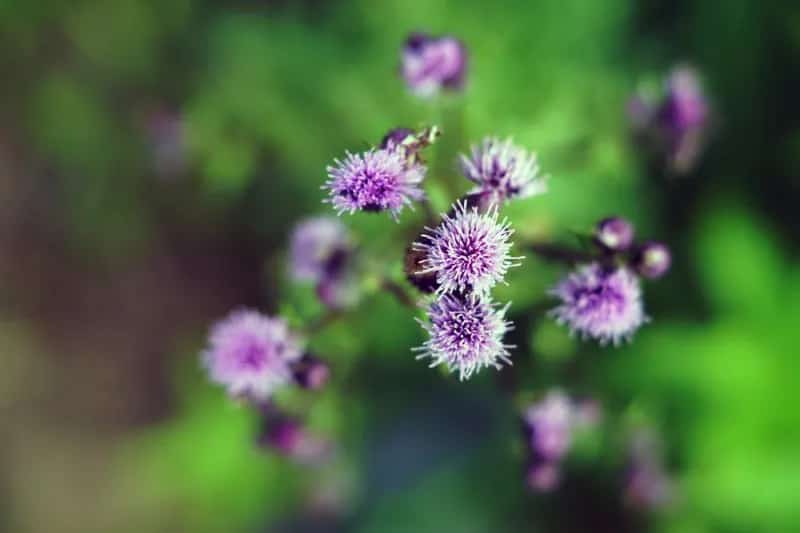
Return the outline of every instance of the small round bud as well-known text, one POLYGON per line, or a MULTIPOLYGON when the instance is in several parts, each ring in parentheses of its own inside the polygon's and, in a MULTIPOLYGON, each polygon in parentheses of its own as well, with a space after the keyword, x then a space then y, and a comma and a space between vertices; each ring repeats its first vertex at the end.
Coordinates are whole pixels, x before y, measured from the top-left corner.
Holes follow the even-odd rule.
POLYGON ((619 217, 611 217, 601 220, 597 225, 595 231, 595 241, 601 246, 610 251, 624 251, 631 247, 634 237, 634 226, 628 221, 619 217))
POLYGON ((439 288, 439 284, 437 280, 437 272, 420 273, 426 269, 424 262, 426 252, 409 246, 406 251, 404 262, 404 272, 408 281, 423 293, 429 294, 433 293, 439 288))
POLYGON ((271 449, 279 454, 304 464, 318 464, 326 460, 330 455, 331 449, 328 443, 313 436, 307 432, 300 421, 281 415, 271 417, 264 418, 262 430, 258 439, 258 444, 263 447, 271 449))
POLYGON ((638 249, 633 262, 635 268, 638 273, 645 278, 654 279, 661 277, 668 271, 671 265, 671 254, 669 248, 664 244, 657 242, 648 242, 641 245, 638 249))
POLYGON ((311 390, 317 390, 323 387, 327 382, 330 376, 330 368, 326 363, 314 356, 309 354, 304 354, 302 358, 292 366, 292 370, 294 381, 301 387, 311 390))
POLYGON ((386 133, 381 142, 380 147, 382 149, 387 149, 390 145, 395 146, 401 145, 410 136, 414 136, 415 134, 414 130, 403 127, 397 127, 386 133))

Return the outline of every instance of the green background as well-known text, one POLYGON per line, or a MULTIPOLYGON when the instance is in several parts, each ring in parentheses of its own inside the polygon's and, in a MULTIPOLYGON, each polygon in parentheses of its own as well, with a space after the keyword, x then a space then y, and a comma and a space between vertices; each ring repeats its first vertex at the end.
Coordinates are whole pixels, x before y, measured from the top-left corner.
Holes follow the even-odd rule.
MULTIPOLYGON (((800 6, 788 1, 420 1, 0 0, 0 264, 0 529, 14 532, 93 531, 145 532, 288 531, 423 532, 544 531, 788 532, 800 529, 800 379, 798 369, 800 189, 800 6), (394 125, 440 124, 445 133, 432 151, 428 191, 440 211, 469 185, 455 173, 454 155, 485 135, 509 136, 538 152, 551 192, 507 207, 518 242, 542 239, 569 240, 607 214, 621 214, 635 222, 639 235, 669 242, 675 262, 667 278, 645 285, 645 306, 653 320, 624 348, 602 348, 577 341, 541 316, 544 292, 564 271, 530 255, 495 292, 517 324, 513 369, 483 372, 465 384, 414 360, 409 348, 423 341, 412 314, 387 295, 371 294, 354 312, 313 338, 310 345, 333 366, 334 381, 321 393, 289 392, 278 398, 287 410, 308 414, 310 428, 336 442, 335 460, 320 469, 300 466, 255 448, 256 417, 207 383, 197 360, 209 324, 238 305, 283 313, 298 325, 322 313, 310 287, 289 284, 285 272, 285 245, 292 225, 306 215, 331 212, 321 203, 326 164, 346 151, 364 149, 394 125), (696 170, 681 178, 647 165, 626 127, 625 102, 640 83, 657 84, 673 65, 686 61, 698 67, 714 111, 712 139, 696 170), (579 441, 566 467, 563 487, 549 496, 529 493, 522 482, 524 456, 516 417, 524 402, 555 386, 600 399, 607 415, 601 429, 579 441), (397 75, 400 47, 409 30, 456 34, 470 50, 465 94, 424 102, 411 96, 397 75), (641 514, 623 506, 620 492, 625 433, 640 423, 655 428, 664 438, 665 464, 676 484, 676 502, 662 511, 641 514), (183 170, 167 175, 158 171, 145 123, 159 109, 181 118, 183 170)), ((365 253, 380 258, 397 278, 403 248, 423 221, 419 211, 395 223, 385 216, 344 217, 365 253)))

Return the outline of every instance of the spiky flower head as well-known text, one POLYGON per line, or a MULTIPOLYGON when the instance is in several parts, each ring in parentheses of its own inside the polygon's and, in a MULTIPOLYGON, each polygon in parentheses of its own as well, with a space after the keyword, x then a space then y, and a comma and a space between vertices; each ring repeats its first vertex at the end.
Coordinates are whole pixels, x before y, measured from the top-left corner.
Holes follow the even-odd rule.
POLYGON ((569 275, 551 290, 551 294, 561 300, 561 304, 549 313, 558 323, 567 325, 572 333, 576 333, 585 338, 591 337, 603 344, 613 342, 616 346, 623 340, 629 340, 637 329, 648 320, 643 310, 640 286, 638 277, 626 268, 607 268, 597 263, 591 263, 579 268, 569 275))
POLYGON ((510 138, 504 141, 494 137, 486 137, 480 144, 473 146, 469 155, 460 155, 460 165, 465 177, 477 185, 470 193, 488 196, 493 203, 501 203, 514 198, 524 198, 544 193, 547 189, 546 179, 540 175, 536 155, 514 144, 510 138))
POLYGON ((433 229, 425 228, 430 233, 423 233, 421 239, 426 242, 415 242, 413 248, 425 252, 425 256, 421 261, 423 268, 419 274, 435 272, 439 286, 437 290, 439 294, 452 293, 458 291, 485 294, 496 284, 504 281, 505 274, 510 267, 519 266, 521 257, 510 257, 511 242, 509 240, 513 232, 507 219, 498 222, 498 213, 496 205, 483 214, 476 207, 468 208, 465 202, 458 202, 450 214, 445 214, 440 225, 433 229))
POLYGON ((443 89, 457 90, 463 87, 466 71, 467 53, 462 41, 450 36, 436 37, 421 33, 413 33, 407 38, 402 54, 401 73, 411 91, 421 97, 429 97, 433 96, 443 89))
POLYGON ((344 160, 334 159, 334 165, 327 167, 329 179, 323 187, 329 191, 330 198, 324 201, 332 204, 339 214, 346 212, 366 211, 370 212, 387 211, 396 219, 403 207, 423 198, 424 194, 420 186, 425 176, 426 167, 420 164, 411 164, 401 151, 386 149, 373 149, 359 154, 347 153, 344 160))
POLYGON ((509 349, 514 347, 503 343, 504 334, 513 328, 512 323, 504 320, 508 305, 498 308, 490 299, 472 295, 445 295, 429 304, 427 311, 429 322, 419 321, 430 337, 422 346, 413 350, 420 352, 417 359, 426 358, 431 359, 431 368, 444 363, 451 372, 457 371, 461 380, 467 379, 473 374, 487 367, 501 368, 503 363, 511 364, 509 349))
POLYGON ((253 400, 266 400, 276 388, 288 383, 292 378, 291 364, 302 356, 302 349, 300 341, 289 329, 285 321, 279 318, 273 318, 251 310, 241 310, 232 313, 213 327, 210 334, 208 347, 201 356, 212 381, 225 386, 230 394, 235 397, 246 397, 253 400))
POLYGON ((319 282, 331 276, 336 276, 342 265, 350 254, 352 250, 352 244, 348 230, 338 219, 331 217, 314 217, 302 221, 295 226, 290 241, 289 266, 289 273, 295 280, 319 282))

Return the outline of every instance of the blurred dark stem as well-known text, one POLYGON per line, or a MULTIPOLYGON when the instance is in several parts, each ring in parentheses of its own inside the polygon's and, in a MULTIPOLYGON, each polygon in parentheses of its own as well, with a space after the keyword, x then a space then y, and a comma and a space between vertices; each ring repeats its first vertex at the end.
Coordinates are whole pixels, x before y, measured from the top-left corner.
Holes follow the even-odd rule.
POLYGON ((590 261, 595 259, 594 255, 585 251, 572 249, 564 246, 548 243, 529 243, 526 247, 531 250, 542 259, 553 262, 565 263, 571 265, 575 265, 579 263, 590 261))
POLYGON ((415 300, 411 297, 402 285, 390 279, 384 279, 381 284, 382 288, 394 296, 398 301, 400 303, 406 307, 416 309, 417 307, 415 300))
POLYGON ((432 228, 438 225, 438 216, 432 206, 428 197, 427 196, 420 201, 425 215, 425 225, 432 228))
POLYGON ((306 335, 312 335, 322 330, 331 324, 342 318, 344 314, 341 310, 333 309, 327 309, 324 314, 323 314, 316 319, 312 321, 305 327, 304 331, 306 335))

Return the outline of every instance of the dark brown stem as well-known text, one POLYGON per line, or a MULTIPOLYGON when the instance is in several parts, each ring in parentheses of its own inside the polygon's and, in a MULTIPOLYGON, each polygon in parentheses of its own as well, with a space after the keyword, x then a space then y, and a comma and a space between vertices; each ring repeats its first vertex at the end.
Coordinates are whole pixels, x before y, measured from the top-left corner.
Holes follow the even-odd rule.
POLYGON ((554 244, 546 243, 534 243, 528 245, 528 248, 543 259, 555 262, 566 263, 570 265, 574 265, 579 263, 586 262, 596 259, 594 255, 588 252, 577 250, 554 244))
POLYGON ((411 297, 402 285, 390 279, 384 279, 381 286, 385 290, 391 294, 404 306, 414 309, 417 307, 415 300, 411 297))

